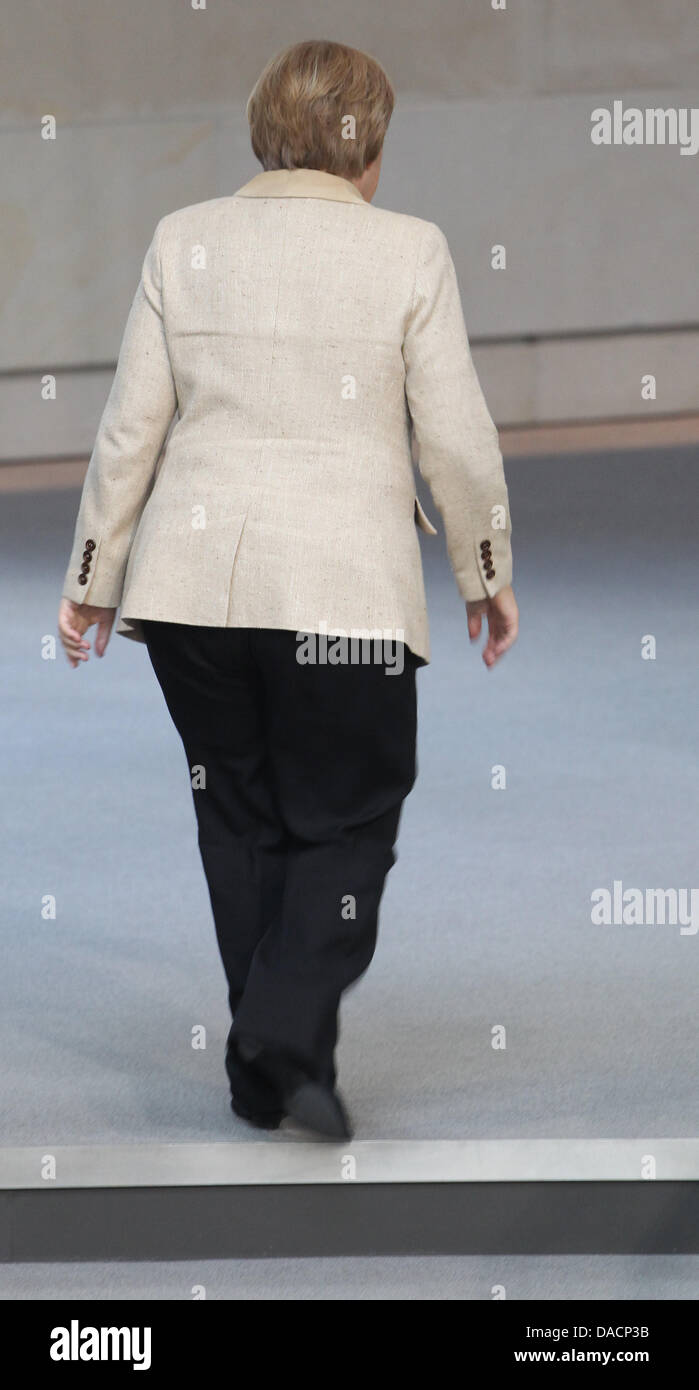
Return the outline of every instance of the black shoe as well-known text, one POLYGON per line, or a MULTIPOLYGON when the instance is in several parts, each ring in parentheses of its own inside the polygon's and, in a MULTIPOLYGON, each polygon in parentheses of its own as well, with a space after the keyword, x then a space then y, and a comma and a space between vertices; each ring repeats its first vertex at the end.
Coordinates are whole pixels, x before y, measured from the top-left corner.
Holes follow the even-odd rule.
POLYGON ((232 1099, 232 1109, 242 1118, 249 1119, 254 1123, 256 1119, 267 1115, 278 1116, 276 1124, 259 1126, 277 1128, 284 1114, 281 1090, 264 1073, 260 1072, 236 1039, 229 1034, 226 1045, 225 1063, 232 1099))
POLYGON ((283 1096, 287 1115, 308 1128, 330 1139, 337 1140, 349 1140, 354 1136, 349 1116, 337 1091, 324 1086, 307 1077, 283 1096))
POLYGON ((347 1141, 353 1137, 351 1122, 341 1099, 336 1090, 315 1080, 299 1066, 280 1054, 270 1051, 248 1039, 239 1039, 238 1044, 239 1055, 260 1074, 266 1077, 281 1095, 284 1113, 306 1127, 330 1139, 347 1141))
POLYGON ((252 1112, 234 1096, 231 1099, 231 1108, 235 1114, 257 1128, 270 1131, 278 1129, 285 1116, 284 1111, 252 1112))

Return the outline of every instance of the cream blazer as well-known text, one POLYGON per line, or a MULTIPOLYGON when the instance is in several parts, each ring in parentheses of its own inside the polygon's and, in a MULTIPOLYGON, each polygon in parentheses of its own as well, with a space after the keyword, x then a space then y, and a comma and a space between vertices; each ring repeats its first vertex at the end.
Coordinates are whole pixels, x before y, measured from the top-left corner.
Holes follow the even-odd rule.
POLYGON ((510 519, 499 441, 472 363, 453 262, 443 232, 432 221, 373 207, 347 179, 323 171, 297 169, 260 173, 234 194, 183 208, 161 218, 148 248, 85 480, 63 594, 76 602, 122 608, 116 631, 142 641, 141 618, 220 627, 245 626, 343 634, 370 632, 404 641, 425 663, 431 656, 418 530, 437 533, 416 499, 415 458, 443 522, 451 566, 463 600, 483 599, 511 581, 510 519))

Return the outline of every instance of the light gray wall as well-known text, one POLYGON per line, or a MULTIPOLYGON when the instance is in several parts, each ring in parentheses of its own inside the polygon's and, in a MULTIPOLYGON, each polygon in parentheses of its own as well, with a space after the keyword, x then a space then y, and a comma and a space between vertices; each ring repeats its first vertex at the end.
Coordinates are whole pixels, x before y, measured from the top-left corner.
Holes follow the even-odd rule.
POLYGON ((356 0, 350 8, 336 0, 290 0, 276 11, 226 0, 193 11, 189 0, 125 0, 101 7, 90 0, 26 0, 14 11, 0 77, 3 92, 2 299, 0 406, 8 423, 1 450, 5 458, 90 451, 146 245, 158 218, 173 208, 233 191, 257 170, 244 117, 245 99, 267 57, 302 36, 331 36, 373 52, 385 65, 399 93, 376 202, 438 221, 448 236, 459 273, 466 317, 489 404, 498 423, 671 413, 698 408, 696 381, 699 311, 695 245, 699 208, 699 155, 683 157, 676 147, 596 147, 590 141, 590 113, 596 106, 693 106, 699 53, 699 6, 688 0, 509 0, 505 11, 493 10, 489 0, 356 0), (59 401, 41 402, 38 384, 43 372, 59 372, 59 401), (40 119, 50 112, 58 121, 57 141, 41 140, 40 119), (658 399, 641 401, 641 375, 657 375, 658 399), (491 269, 491 246, 507 246, 507 271, 491 269))

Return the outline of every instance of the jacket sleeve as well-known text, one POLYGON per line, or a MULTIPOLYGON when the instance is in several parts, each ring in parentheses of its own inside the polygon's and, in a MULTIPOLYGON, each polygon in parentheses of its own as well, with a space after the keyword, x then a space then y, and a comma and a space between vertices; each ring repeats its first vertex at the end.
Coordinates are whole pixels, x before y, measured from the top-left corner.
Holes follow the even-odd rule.
POLYGON ((417 449, 419 471, 427 482, 444 523, 449 559, 462 597, 467 601, 487 598, 512 581, 511 529, 508 495, 497 431, 486 405, 472 360, 454 266, 444 233, 433 223, 427 223, 418 256, 413 297, 404 334, 405 391, 417 449))
POLYGON ((84 482, 68 569, 64 578, 63 595, 76 602, 118 608, 131 544, 155 473, 162 445, 178 404, 163 324, 161 266, 160 262, 161 218, 144 259, 141 278, 129 312, 112 387, 104 410, 84 482))

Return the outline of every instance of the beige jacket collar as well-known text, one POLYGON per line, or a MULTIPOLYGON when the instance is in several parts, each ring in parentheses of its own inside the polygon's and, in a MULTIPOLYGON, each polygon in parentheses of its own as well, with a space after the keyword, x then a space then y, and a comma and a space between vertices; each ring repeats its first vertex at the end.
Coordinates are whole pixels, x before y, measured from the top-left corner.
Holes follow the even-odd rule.
POLYGON ((333 200, 366 202, 356 185, 343 177, 318 169, 296 168, 289 170, 273 170, 261 172, 237 191, 235 196, 258 197, 291 197, 321 198, 333 200))

